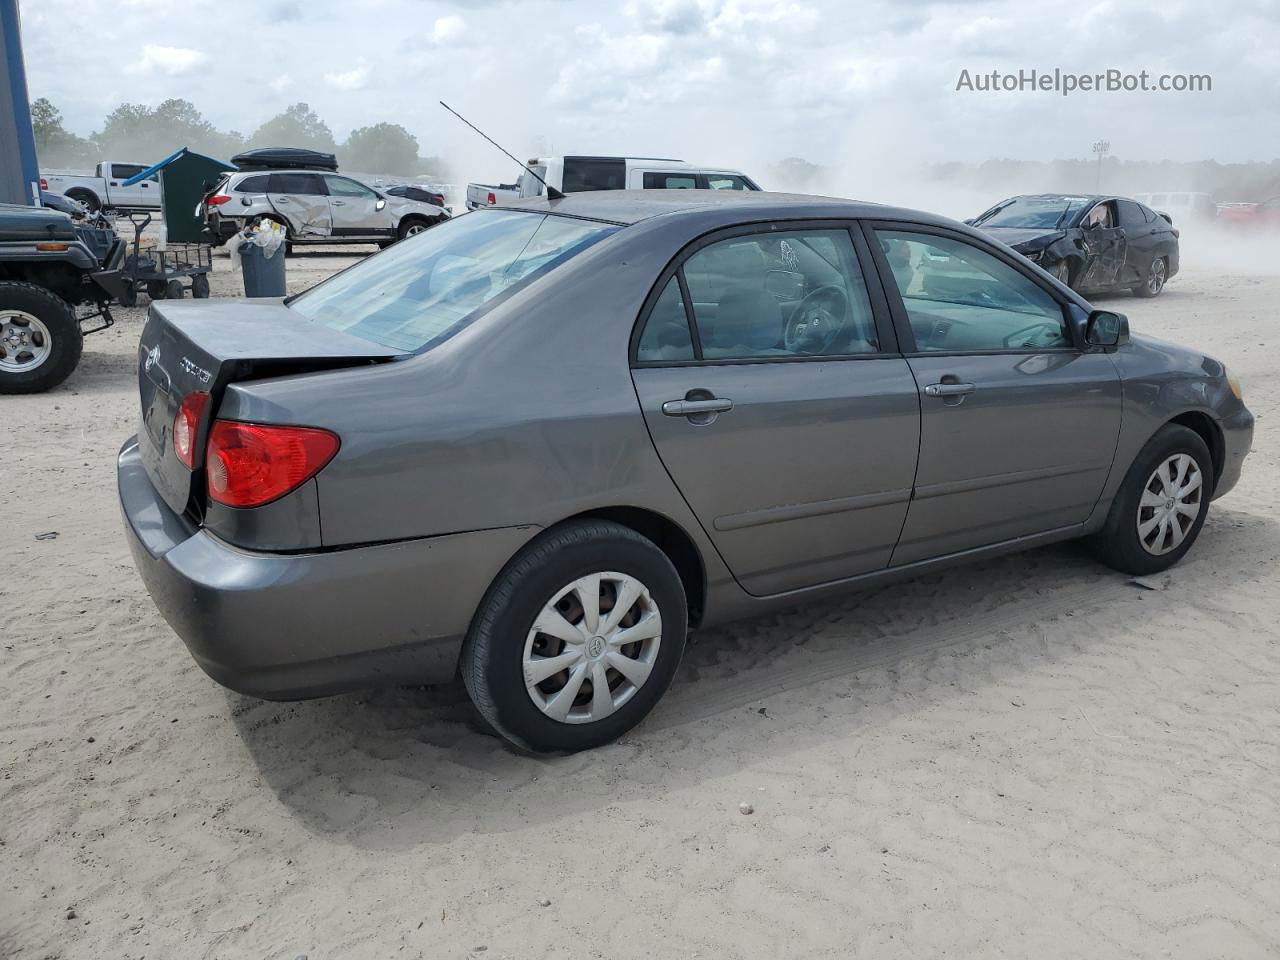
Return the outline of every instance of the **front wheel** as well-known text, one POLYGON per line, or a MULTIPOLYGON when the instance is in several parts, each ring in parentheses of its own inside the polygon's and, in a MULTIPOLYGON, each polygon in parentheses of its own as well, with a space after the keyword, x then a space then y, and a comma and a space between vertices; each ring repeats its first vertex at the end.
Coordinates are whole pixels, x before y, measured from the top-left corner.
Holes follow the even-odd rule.
POLYGON ((398 237, 402 240, 426 231, 430 225, 427 221, 417 217, 409 217, 401 221, 397 231, 398 237))
POLYGON ((31 283, 0 283, 0 394, 18 394, 44 392, 63 382, 75 368, 81 356, 83 337, 71 304, 44 288, 31 283))
POLYGON ((1094 538, 1093 545, 1100 559, 1114 568, 1133 575, 1155 574, 1174 565, 1189 551, 1204 524, 1215 481, 1212 459, 1204 440, 1196 432, 1176 424, 1166 424, 1145 445, 1130 468, 1114 501, 1103 530, 1094 538))
POLYGON ((643 719, 666 691, 683 653, 687 623, 687 602, 681 579, 667 556, 652 541, 621 525, 600 521, 580 521, 553 529, 527 545, 497 578, 482 603, 462 650, 462 678, 475 705, 493 728, 516 745, 538 752, 573 752, 598 746, 616 739, 643 719))

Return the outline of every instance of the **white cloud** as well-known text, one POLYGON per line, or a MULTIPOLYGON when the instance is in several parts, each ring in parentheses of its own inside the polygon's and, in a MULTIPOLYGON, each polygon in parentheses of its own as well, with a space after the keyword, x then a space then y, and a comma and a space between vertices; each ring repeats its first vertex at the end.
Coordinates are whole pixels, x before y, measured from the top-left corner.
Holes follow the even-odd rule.
POLYGON ((147 44, 143 47, 142 56, 135 62, 125 67, 126 72, 142 74, 159 73, 172 76, 183 74, 206 61, 209 57, 204 52, 187 48, 147 44))
POLYGON ((286 73, 278 76, 267 84, 275 93, 280 93, 292 85, 292 78, 286 73))
POLYGON ((434 23, 432 34, 433 41, 437 44, 445 44, 456 43, 462 40, 466 34, 466 25, 462 17, 457 15, 450 15, 436 19, 434 23))
POLYGON ((325 73, 323 79, 328 86, 341 91, 351 91, 360 89, 366 85, 369 74, 369 69, 366 65, 362 64, 352 69, 344 72, 325 73))

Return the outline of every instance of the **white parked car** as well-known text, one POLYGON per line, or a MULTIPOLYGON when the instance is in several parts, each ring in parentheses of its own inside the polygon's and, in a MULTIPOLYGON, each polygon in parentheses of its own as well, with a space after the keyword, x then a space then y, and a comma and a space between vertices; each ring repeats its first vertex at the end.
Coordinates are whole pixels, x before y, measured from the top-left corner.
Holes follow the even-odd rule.
POLYGON ((51 194, 64 196, 81 203, 91 212, 103 209, 113 209, 122 211, 141 210, 153 211, 161 208, 161 192, 157 175, 125 188, 122 183, 152 165, 133 162, 103 161, 98 163, 93 174, 88 174, 65 171, 50 171, 40 175, 40 189, 51 194))
POLYGON ((373 242, 383 247, 449 219, 449 213, 440 205, 375 189, 349 177, 328 170, 282 169, 231 173, 203 200, 203 214, 217 242, 224 242, 257 217, 273 220, 284 226, 289 244, 357 243, 373 242))

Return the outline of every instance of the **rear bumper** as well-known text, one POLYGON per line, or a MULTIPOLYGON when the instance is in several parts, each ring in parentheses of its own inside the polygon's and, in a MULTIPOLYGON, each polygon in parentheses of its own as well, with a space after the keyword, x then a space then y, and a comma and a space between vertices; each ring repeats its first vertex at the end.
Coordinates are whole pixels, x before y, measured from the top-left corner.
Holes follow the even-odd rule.
POLYGON ((378 685, 443 682, 455 675, 458 655, 471 618, 494 576, 537 528, 506 528, 322 552, 290 554, 250 552, 227 544, 172 511, 154 490, 132 437, 118 456, 118 493, 135 565, 159 610, 205 672, 217 682, 239 692, 268 699, 301 699, 378 685))

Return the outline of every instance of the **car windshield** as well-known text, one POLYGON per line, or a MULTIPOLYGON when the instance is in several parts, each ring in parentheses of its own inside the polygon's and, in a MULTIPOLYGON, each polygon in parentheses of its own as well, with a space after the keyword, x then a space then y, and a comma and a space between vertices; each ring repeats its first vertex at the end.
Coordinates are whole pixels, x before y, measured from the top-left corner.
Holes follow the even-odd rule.
POLYGON ((1067 223, 1089 203, 1088 198, 1063 196, 1059 197, 1020 197, 1007 201, 984 214, 975 221, 975 225, 986 227, 997 227, 1054 229, 1067 223))
POLYGON ((543 214, 508 211, 485 211, 464 215, 400 243, 327 280, 288 302, 290 307, 316 323, 393 348, 414 351, 436 344, 460 329, 481 307, 518 285, 536 279, 619 228, 613 225, 543 214))

